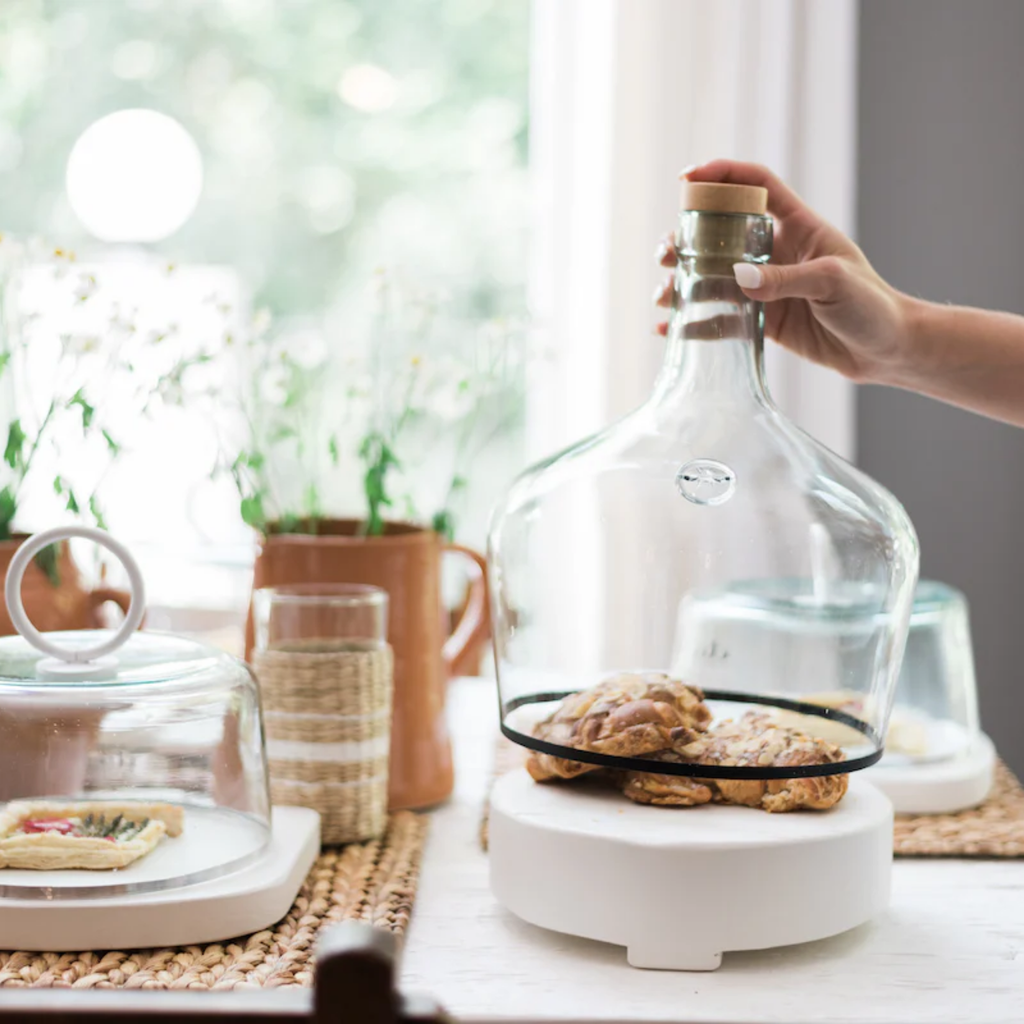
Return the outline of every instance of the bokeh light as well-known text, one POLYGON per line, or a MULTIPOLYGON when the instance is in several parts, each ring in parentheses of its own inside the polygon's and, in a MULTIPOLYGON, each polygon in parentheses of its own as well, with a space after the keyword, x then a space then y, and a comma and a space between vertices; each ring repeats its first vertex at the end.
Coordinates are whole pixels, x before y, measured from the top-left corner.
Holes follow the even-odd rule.
POLYGON ((178 230, 194 212, 202 189, 203 175, 202 158, 194 139, 178 121, 157 111, 146 109, 126 109, 104 116, 87 127, 72 147, 66 170, 66 189, 71 208, 87 230, 98 239, 109 242, 157 242, 178 230))

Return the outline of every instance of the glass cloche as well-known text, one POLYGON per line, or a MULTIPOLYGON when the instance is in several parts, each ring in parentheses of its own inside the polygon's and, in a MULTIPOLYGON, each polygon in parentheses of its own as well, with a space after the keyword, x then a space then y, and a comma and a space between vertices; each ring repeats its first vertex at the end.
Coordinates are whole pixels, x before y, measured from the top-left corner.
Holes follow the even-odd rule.
POLYGON ((981 741, 981 735, 972 644, 966 597, 948 584, 922 579, 915 594, 903 664, 891 717, 885 764, 931 764, 966 757, 981 741))
POLYGON ((510 739, 544 754, 593 765, 649 771, 653 756, 659 774, 734 779, 829 775, 866 767, 881 759, 918 571, 918 541, 905 511, 890 493, 800 430, 776 408, 764 382, 762 306, 745 296, 734 279, 734 263, 768 261, 773 239, 765 189, 725 184, 687 184, 677 237, 676 304, 669 327, 665 360, 649 400, 609 428, 524 473, 495 512, 489 541, 494 639, 503 731, 510 739), (716 721, 753 711, 785 720, 814 721, 841 740, 841 756, 829 763, 784 767, 768 763, 696 763, 672 747, 644 754, 582 734, 586 731, 540 727, 565 697, 623 675, 654 683, 666 676, 701 688, 716 721), (701 610, 724 594, 748 626, 739 649, 709 637, 701 630, 701 610), (800 631, 780 629, 779 621, 800 621, 800 631), (836 631, 835 622, 856 622, 856 629, 836 631))
MULTIPOLYGON (((18 899, 79 899, 154 892, 222 877, 256 861, 271 841, 270 806, 258 688, 243 662, 188 638, 137 631, 144 605, 141 577, 129 554, 108 535, 81 527, 38 534, 19 549, 7 577, 7 606, 21 635, 0 638, 0 805, 0 896, 18 899), (25 564, 46 544, 70 536, 84 536, 108 547, 124 562, 132 580, 132 607, 120 629, 40 634, 26 619, 20 605, 20 583, 25 564), (131 851, 150 820, 163 822, 158 843, 145 855, 112 871, 56 869, 43 871, 21 866, 28 835, 42 850, 56 833, 106 840, 111 846, 92 844, 104 857, 115 848, 131 851)), ((110 866, 104 863, 74 864, 73 868, 110 866)))
MULTIPOLYGON (((995 758, 991 741, 981 732, 967 601, 962 593, 946 584, 922 579, 915 592, 904 655, 888 725, 885 754, 869 777, 892 798, 896 811, 907 813, 948 813, 979 804, 991 789, 995 758)), ((787 580, 765 580, 755 585, 745 582, 689 595, 682 603, 677 633, 683 640, 673 656, 672 673, 715 689, 735 675, 758 675, 779 691, 791 677, 813 680, 817 690, 803 699, 862 716, 864 695, 846 687, 848 679, 870 674, 871 639, 884 624, 885 615, 867 602, 851 601, 847 607, 795 600, 787 580)), ((857 733, 841 722, 783 711, 778 720, 841 745, 857 743, 857 733)))

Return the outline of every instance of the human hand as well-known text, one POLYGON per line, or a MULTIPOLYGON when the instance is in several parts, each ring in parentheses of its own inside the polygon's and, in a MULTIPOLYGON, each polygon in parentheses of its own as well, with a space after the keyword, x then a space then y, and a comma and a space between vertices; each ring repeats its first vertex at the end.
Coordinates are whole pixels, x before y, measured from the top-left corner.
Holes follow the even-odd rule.
MULTIPOLYGON (((811 210, 801 199, 770 171, 760 165, 727 160, 717 160, 683 172, 688 181, 717 182, 763 186, 768 190, 768 211, 775 220, 773 262, 763 265, 742 262, 735 267, 736 280, 746 295, 765 304, 766 334, 786 348, 859 382, 884 383, 901 378, 903 365, 909 361, 908 297, 894 289, 877 274, 859 248, 850 239, 811 210)), ((668 235, 659 248, 657 257, 661 266, 674 267, 679 260, 673 235, 668 235)), ((671 307, 675 300, 674 275, 659 288, 654 299, 659 306, 671 307)), ((660 323, 657 330, 665 335, 668 323, 660 323)))

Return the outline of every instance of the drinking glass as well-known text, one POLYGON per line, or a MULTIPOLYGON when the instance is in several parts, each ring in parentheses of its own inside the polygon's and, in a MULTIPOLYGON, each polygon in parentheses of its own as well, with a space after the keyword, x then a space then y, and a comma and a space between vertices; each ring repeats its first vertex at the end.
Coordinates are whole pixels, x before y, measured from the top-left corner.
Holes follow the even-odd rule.
POLYGON ((261 687, 273 803, 312 807, 320 813, 322 843, 337 844, 379 837, 386 827, 388 767, 392 711, 393 655, 387 640, 388 594, 379 588, 352 584, 283 586, 256 590, 254 597, 256 644, 252 661, 261 687))

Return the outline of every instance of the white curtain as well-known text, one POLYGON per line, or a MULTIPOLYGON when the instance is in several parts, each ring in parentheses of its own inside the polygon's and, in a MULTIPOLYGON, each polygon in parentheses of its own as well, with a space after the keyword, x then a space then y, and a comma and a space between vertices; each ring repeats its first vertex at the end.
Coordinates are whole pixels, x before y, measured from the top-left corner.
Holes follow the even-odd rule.
MULTIPOLYGON (((534 0, 530 165, 534 184, 530 302, 538 349, 542 352, 529 391, 527 443, 531 457, 540 458, 602 427, 646 399, 663 355, 663 340, 651 332, 656 319, 651 296, 664 271, 653 263, 656 242, 676 224, 679 173, 684 166, 723 156, 768 163, 826 217, 848 232, 853 228, 855 133, 856 0, 534 0)), ((565 509, 546 541, 575 567, 571 574, 551 573, 545 581, 545 601, 576 610, 569 627, 556 639, 568 663, 575 652, 595 650, 609 629, 636 631, 644 583, 638 561, 627 556, 616 567, 597 564, 597 523, 591 509, 565 509)), ((806 430, 847 458, 854 456, 853 388, 844 380, 769 346, 768 375, 776 400, 806 430)))
MULTIPOLYGON (((652 258, 657 240, 674 226, 677 209, 676 177, 683 166, 722 156, 759 161, 772 167, 823 215, 849 233, 854 220, 856 27, 856 0, 534 0, 531 165, 534 181, 533 236, 530 303, 539 347, 544 354, 531 387, 528 440, 531 454, 539 457, 601 426, 645 399, 662 355, 662 341, 648 332, 655 321, 651 295, 661 275, 652 258)), ((809 365, 769 345, 768 375, 777 402, 804 428, 846 458, 855 456, 853 387, 837 375, 809 365)))

